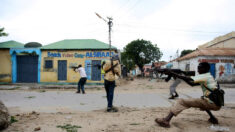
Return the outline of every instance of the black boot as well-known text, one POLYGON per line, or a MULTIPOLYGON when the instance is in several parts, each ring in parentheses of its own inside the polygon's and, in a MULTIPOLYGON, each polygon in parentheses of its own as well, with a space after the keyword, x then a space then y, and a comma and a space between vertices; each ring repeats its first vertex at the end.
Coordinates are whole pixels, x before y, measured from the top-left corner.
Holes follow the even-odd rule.
POLYGON ((80 93, 80 90, 79 90, 75 93, 80 93))
POLYGON ((218 119, 210 112, 212 111, 207 110, 206 111, 210 117, 208 120, 210 123, 215 124, 219 124, 218 121, 218 119))
POLYGON ((107 112, 118 112, 118 108, 117 108, 113 106, 114 107, 109 107, 107 108, 107 112))
POLYGON ((175 91, 175 96, 173 97, 179 97, 178 93, 176 92, 175 91))
POLYGON ((174 99, 176 97, 172 95, 170 95, 172 96, 167 99, 174 99))
POLYGON ((169 128, 170 126, 170 121, 174 115, 171 111, 169 114, 167 114, 169 115, 164 118, 157 118, 156 117, 155 122, 161 126, 161 127, 165 127, 169 128))

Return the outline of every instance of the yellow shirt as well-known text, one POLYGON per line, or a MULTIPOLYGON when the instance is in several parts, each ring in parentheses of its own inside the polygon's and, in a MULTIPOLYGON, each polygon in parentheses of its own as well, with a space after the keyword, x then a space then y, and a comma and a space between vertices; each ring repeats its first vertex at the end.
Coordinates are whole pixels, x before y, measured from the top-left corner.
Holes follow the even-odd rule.
MULTIPOLYGON (((116 75, 120 76, 121 74, 121 67, 118 60, 114 60, 116 61, 113 61, 113 65, 118 64, 115 68, 114 66, 114 73, 115 73, 114 75, 111 69, 109 72, 105 73, 104 78, 106 80, 111 81, 115 81, 115 75, 116 75)), ((103 70, 106 71, 110 69, 111 67, 111 61, 110 60, 106 60, 104 65, 103 66, 103 70)))

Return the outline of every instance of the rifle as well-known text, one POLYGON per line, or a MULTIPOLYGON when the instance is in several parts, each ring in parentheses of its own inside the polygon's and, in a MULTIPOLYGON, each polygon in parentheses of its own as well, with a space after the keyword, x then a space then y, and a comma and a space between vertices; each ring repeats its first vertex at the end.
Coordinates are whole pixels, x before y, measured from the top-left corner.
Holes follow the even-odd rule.
POLYGON ((94 67, 98 67, 96 68, 101 69, 101 64, 87 64, 88 67, 92 67, 93 66, 94 67))
POLYGON ((72 67, 75 72, 75 69, 79 68, 79 66, 71 66, 71 69, 72 67))
POLYGON ((162 74, 168 75, 166 79, 164 80, 167 82, 173 77, 171 76, 175 77, 170 73, 173 72, 177 74, 184 74, 186 76, 195 76, 195 71, 183 71, 179 69, 166 69, 168 68, 163 69, 155 68, 154 70, 158 72, 158 73, 162 73, 161 74, 160 76, 164 75, 162 74))
MULTIPOLYGON (((89 67, 94 66, 99 68, 97 69, 101 69, 101 65, 99 64, 91 65, 93 64, 88 64, 87 66, 89 67)), ((75 69, 79 68, 79 66, 70 66, 71 69, 72 67, 75 72, 75 69)))

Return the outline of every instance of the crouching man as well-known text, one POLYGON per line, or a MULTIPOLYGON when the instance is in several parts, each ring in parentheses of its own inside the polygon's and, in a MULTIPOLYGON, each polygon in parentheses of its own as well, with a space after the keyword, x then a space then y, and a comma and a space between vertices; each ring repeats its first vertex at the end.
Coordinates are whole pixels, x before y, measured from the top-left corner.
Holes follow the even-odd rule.
POLYGON ((206 89, 208 88, 212 90, 215 90, 213 89, 217 88, 217 84, 213 77, 210 73, 210 66, 207 62, 203 62, 198 65, 198 71, 199 75, 192 77, 183 76, 169 71, 168 75, 169 74, 173 74, 172 75, 183 80, 187 83, 192 86, 201 85, 202 90, 203 92, 203 96, 200 98, 180 99, 179 99, 175 105, 170 108, 170 111, 168 115, 164 118, 156 118, 155 121, 158 124, 163 127, 170 127, 170 120, 171 120, 173 116, 177 116, 182 111, 191 107, 198 108, 207 112, 210 117, 208 121, 214 124, 218 124, 218 119, 212 114, 210 110, 218 110, 222 107, 221 106, 217 106, 214 102, 210 100, 209 97, 210 91, 206 89))

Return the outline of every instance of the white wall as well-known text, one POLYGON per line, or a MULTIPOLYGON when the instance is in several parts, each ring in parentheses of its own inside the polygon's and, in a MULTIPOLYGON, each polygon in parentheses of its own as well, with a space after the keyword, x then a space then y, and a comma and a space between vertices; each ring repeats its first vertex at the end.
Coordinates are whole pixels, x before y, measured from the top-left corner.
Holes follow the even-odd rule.
POLYGON ((235 74, 235 67, 234 63, 235 61, 235 57, 227 57, 223 56, 219 57, 213 56, 200 56, 202 57, 197 57, 186 60, 180 61, 178 65, 179 69, 184 70, 185 70, 187 64, 191 65, 190 66, 189 70, 191 71, 195 71, 197 76, 198 72, 197 74, 197 67, 200 62, 200 60, 206 59, 208 61, 209 59, 209 63, 215 63, 215 67, 216 71, 215 70, 216 78, 217 79, 223 77, 230 76, 228 75, 235 74), (232 61, 234 62, 231 62, 232 61))

